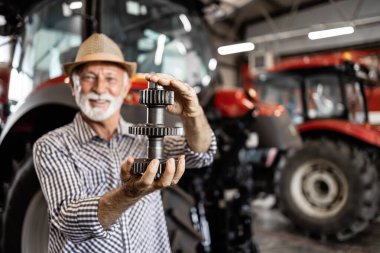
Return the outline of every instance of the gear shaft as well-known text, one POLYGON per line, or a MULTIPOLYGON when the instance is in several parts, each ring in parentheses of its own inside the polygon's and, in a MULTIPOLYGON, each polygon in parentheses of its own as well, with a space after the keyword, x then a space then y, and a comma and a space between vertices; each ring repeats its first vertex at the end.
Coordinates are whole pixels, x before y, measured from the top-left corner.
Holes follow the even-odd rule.
POLYGON ((162 86, 156 83, 149 82, 148 89, 142 90, 139 93, 139 103, 145 105, 147 108, 147 124, 140 124, 129 127, 129 133, 136 135, 144 135, 148 137, 147 150, 148 158, 136 158, 132 168, 134 173, 139 174, 143 174, 152 159, 159 159, 160 162, 159 169, 156 175, 156 180, 160 177, 164 171, 166 161, 163 157, 163 137, 170 135, 183 135, 183 129, 179 127, 169 127, 164 125, 165 106, 174 104, 174 92, 170 91, 164 90, 162 86))

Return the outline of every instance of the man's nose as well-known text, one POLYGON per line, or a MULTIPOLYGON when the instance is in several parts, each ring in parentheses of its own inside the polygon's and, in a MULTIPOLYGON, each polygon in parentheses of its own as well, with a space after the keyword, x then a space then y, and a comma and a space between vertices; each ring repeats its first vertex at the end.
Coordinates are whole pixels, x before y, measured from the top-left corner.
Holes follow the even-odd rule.
POLYGON ((93 89, 95 92, 99 94, 104 93, 107 91, 108 84, 105 79, 106 78, 98 77, 96 80, 95 85, 94 83, 93 89))

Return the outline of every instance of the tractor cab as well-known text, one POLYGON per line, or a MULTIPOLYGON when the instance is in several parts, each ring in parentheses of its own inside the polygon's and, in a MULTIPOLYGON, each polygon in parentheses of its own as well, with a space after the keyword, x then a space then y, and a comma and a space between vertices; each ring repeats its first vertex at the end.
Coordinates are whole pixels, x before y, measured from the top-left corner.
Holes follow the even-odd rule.
POLYGON ((373 102, 368 101, 368 95, 374 95, 378 82, 374 78, 373 72, 366 65, 348 60, 349 54, 344 53, 320 55, 311 57, 303 57, 293 58, 285 60, 271 70, 255 77, 253 84, 262 101, 281 104, 285 106, 291 116, 294 123, 298 125, 307 121, 321 119, 338 119, 347 120, 353 123, 362 124, 369 121, 368 107, 368 103, 371 103, 371 109, 374 108, 373 102))
POLYGON ((77 1, 57 0, 53 1, 18 1, 10 2, 8 8, 19 14, 17 19, 13 18, 4 12, 8 28, 0 31, 13 31, 9 36, 15 37, 10 48, 9 81, 6 97, 2 103, 9 107, 11 113, 15 112, 31 93, 36 90, 63 84, 65 77, 62 71, 62 64, 74 60, 77 51, 82 41, 94 32, 105 33, 119 45, 127 61, 134 61, 138 63, 138 72, 160 72, 172 74, 193 86, 200 93, 207 89, 214 76, 214 69, 208 67, 210 61, 215 61, 212 56, 212 52, 205 27, 193 3, 179 3, 167 0, 157 2, 153 1, 145 1, 141 2, 125 0, 77 1))

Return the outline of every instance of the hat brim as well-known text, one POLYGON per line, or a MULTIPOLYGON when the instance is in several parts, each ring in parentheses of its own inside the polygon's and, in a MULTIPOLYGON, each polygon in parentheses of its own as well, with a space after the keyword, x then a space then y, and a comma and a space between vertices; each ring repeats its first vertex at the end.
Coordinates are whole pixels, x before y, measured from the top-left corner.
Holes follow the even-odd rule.
POLYGON ((126 70, 130 78, 136 74, 137 65, 136 62, 133 62, 121 61, 113 56, 114 55, 106 55, 103 53, 101 53, 97 55, 93 55, 90 57, 83 57, 87 59, 85 59, 79 60, 81 61, 70 62, 62 65, 64 71, 66 75, 71 75, 74 70, 75 69, 79 66, 87 63, 94 62, 107 62, 114 63, 126 70))

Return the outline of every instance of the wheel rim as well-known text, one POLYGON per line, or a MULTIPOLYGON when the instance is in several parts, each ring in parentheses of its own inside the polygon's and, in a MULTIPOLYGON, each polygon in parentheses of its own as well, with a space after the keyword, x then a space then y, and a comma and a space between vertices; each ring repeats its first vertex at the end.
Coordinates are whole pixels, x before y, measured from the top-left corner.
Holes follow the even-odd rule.
POLYGON ((294 201, 298 208, 302 210, 307 215, 320 218, 327 218, 335 216, 342 208, 346 202, 348 197, 348 183, 346 178, 339 168, 339 167, 329 161, 321 159, 317 159, 308 162, 299 167, 296 171, 290 183, 290 192, 294 201))
POLYGON ((49 228, 48 221, 47 206, 45 200, 41 191, 38 191, 33 197, 31 201, 28 206, 24 220, 22 229, 21 248, 21 253, 43 253, 48 252, 48 238, 49 228))

